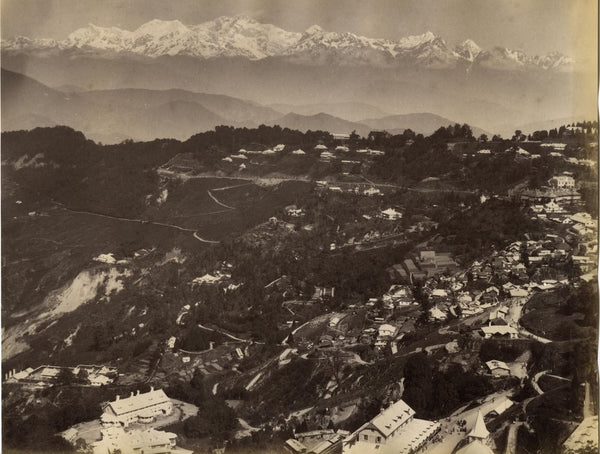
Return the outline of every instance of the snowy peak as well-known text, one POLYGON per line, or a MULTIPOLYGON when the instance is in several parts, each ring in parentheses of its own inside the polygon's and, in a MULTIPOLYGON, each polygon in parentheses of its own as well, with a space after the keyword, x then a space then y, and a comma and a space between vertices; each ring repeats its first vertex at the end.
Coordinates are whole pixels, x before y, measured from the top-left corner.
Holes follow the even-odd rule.
POLYGON ((572 58, 568 57, 563 54, 559 52, 552 52, 540 57, 537 56, 533 58, 537 65, 547 70, 551 70, 566 71, 572 69, 575 62, 572 58))
POLYGON ((400 39, 399 43, 399 47, 406 49, 409 49, 424 45, 425 44, 430 43, 439 38, 435 34, 428 30, 426 33, 419 35, 408 36, 400 39))
POLYGON ((305 34, 308 35, 312 35, 319 34, 323 33, 323 29, 319 26, 318 25, 314 25, 305 30, 305 34))
POLYGON ((156 58, 163 56, 186 56, 204 59, 237 57, 256 60, 274 57, 284 58, 292 62, 316 65, 330 64, 343 65, 403 66, 415 66, 439 69, 452 68, 463 62, 499 70, 539 69, 557 71, 567 71, 573 68, 573 60, 557 52, 531 57, 520 51, 499 47, 484 51, 473 41, 469 39, 451 49, 443 39, 430 31, 394 40, 371 38, 348 32, 329 32, 314 24, 303 33, 291 32, 270 24, 264 24, 244 15, 234 16, 224 16, 196 25, 186 25, 178 20, 151 20, 131 32, 114 27, 102 27, 92 24, 74 31, 63 41, 19 37, 2 41, 2 52, 50 55, 67 52, 72 56, 82 54, 108 57, 119 54, 156 58))
POLYGON ((165 21, 156 19, 142 25, 131 34, 135 36, 141 36, 148 35, 158 37, 163 36, 187 34, 191 30, 178 20, 165 21))
POLYGON ((455 52, 461 57, 468 61, 473 62, 483 50, 471 39, 467 39, 461 44, 455 47, 455 52))

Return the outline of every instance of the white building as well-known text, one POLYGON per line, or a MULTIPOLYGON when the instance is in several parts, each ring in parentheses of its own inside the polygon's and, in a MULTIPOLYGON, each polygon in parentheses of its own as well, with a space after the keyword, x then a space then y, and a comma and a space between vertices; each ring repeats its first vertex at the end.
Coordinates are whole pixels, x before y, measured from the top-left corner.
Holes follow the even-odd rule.
POLYGON ((552 177, 547 183, 551 186, 560 189, 575 189, 575 181, 572 175, 568 174, 562 174, 558 175, 552 177))
POLYGON ((103 419, 108 417, 117 421, 123 426, 127 427, 129 424, 137 422, 151 422, 155 417, 169 415, 173 409, 171 400, 166 395, 162 389, 156 390, 153 387, 149 392, 140 394, 139 390, 135 395, 131 393, 130 397, 122 399, 117 395, 115 401, 108 403, 104 409, 103 419))
POLYGON ((382 195, 382 193, 378 188, 372 187, 370 187, 365 190, 364 190, 363 194, 368 196, 381 195, 382 195))
POLYGON ((497 376, 507 376, 511 374, 510 368, 508 366, 505 362, 497 360, 490 360, 485 363, 488 369, 492 375, 497 376))
POLYGON ((380 454, 406 454, 415 452, 424 447, 440 430, 440 423, 414 418, 415 411, 401 400, 393 404, 370 421, 364 424, 344 440, 342 454, 362 454, 372 452, 380 454))
POLYGON ((488 339, 494 337, 507 337, 511 339, 514 339, 518 337, 518 330, 510 326, 502 325, 496 326, 485 326, 481 328, 484 338, 488 339))
POLYGON ((383 219, 392 220, 398 220, 402 218, 402 212, 397 211, 393 208, 389 208, 380 212, 380 214, 383 219))
POLYGON ((101 439, 91 444, 92 454, 109 454, 117 452, 124 454, 191 454, 191 451, 176 447, 177 434, 152 429, 127 431, 118 427, 105 428, 101 432, 101 439))

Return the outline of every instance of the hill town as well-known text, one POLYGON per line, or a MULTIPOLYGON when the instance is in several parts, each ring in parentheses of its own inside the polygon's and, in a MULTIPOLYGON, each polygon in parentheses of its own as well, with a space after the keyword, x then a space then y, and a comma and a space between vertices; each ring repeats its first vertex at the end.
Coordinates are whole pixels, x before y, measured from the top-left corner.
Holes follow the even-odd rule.
POLYGON ((469 125, 448 125, 427 136, 407 130, 399 135, 373 130, 367 136, 262 126, 252 130, 220 127, 182 142, 167 140, 98 145, 66 126, 3 133, 3 207, 5 239, 11 238, 3 254, 4 283, 3 386, 4 443, 11 448, 96 452, 281 452, 304 453, 397 452, 582 452, 583 445, 595 443, 597 384, 594 365, 597 330, 597 152, 597 122, 576 122, 547 131, 517 132, 510 138, 474 136, 469 125))
POLYGON ((598 226, 599 212, 597 84, 597 1, 380 0, 376 1, 124 0, 6 0, 1 3, 1 184, 2 451, 11 454, 587 454, 598 452, 598 226))

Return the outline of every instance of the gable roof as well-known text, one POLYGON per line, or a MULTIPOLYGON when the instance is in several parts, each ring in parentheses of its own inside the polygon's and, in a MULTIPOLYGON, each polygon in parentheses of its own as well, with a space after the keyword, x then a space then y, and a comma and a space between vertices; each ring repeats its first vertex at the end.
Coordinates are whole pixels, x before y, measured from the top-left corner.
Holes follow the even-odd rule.
POLYGON ((491 360, 486 362, 486 366, 491 370, 497 369, 501 369, 510 370, 506 363, 498 360, 491 360))
POLYGON ((493 454, 493 451, 487 446, 478 440, 474 440, 474 441, 466 445, 454 453, 456 454, 493 454))
POLYGON ((369 425, 373 427, 387 437, 393 433, 398 427, 404 423, 414 415, 415 411, 402 400, 400 400, 393 404, 370 421, 369 425))
POLYGON ((133 395, 127 398, 117 400, 109 403, 109 406, 116 415, 120 415, 128 413, 142 410, 142 409, 170 402, 170 399, 166 395, 162 389, 154 390, 152 389, 150 392, 133 395))
POLYGON ((477 438, 484 439, 488 438, 490 434, 485 424, 481 410, 479 410, 477 416, 474 426, 468 434, 468 437, 472 437, 477 438))
POLYGON ((505 397, 501 399, 501 400, 489 413, 495 412, 498 415, 500 415, 513 406, 514 404, 509 398, 505 397))
POLYGON ((481 329, 484 334, 498 334, 502 335, 511 334, 518 334, 518 330, 513 327, 506 325, 495 325, 493 326, 483 326, 481 329))

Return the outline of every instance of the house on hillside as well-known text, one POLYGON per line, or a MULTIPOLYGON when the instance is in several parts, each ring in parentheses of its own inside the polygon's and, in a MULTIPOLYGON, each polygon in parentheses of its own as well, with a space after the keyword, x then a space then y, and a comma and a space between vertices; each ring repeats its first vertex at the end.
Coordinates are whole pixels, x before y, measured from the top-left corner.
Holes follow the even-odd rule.
POLYGON ((424 448, 427 444, 440 430, 440 423, 413 418, 416 412, 401 399, 383 411, 347 437, 343 442, 342 454, 361 454, 369 452, 385 452, 406 453, 415 452, 424 448))
POLYGON ((105 419, 112 419, 119 422, 122 426, 126 427, 133 423, 140 422, 145 423, 152 422, 156 416, 165 416, 171 414, 173 409, 172 402, 166 395, 162 389, 155 390, 153 386, 149 392, 140 394, 139 390, 134 396, 133 391, 129 397, 122 399, 117 395, 115 400, 106 404, 102 418, 105 419))
POLYGON ((490 326, 484 326, 480 329, 485 339, 496 338, 505 338, 514 339, 518 338, 518 330, 510 326, 504 325, 494 325, 490 326))
POLYGON ((559 189, 575 189, 575 180, 570 172, 565 172, 561 174, 553 176, 548 182, 551 187, 559 189))
POLYGON ((389 208, 381 211, 380 216, 382 219, 391 220, 397 220, 402 219, 403 213, 393 208, 389 208))
POLYGON ((504 362, 497 360, 490 360, 485 363, 487 368, 492 375, 497 377, 498 376, 507 376, 511 374, 510 368, 504 362))
POLYGON ((486 416, 499 416, 501 415, 510 408, 514 405, 514 402, 512 401, 507 397, 503 396, 497 404, 492 410, 488 412, 486 416))
POLYGON ((368 196, 383 195, 381 191, 377 188, 372 186, 364 190, 363 193, 364 195, 368 196))
POLYGON ((102 454, 119 452, 125 454, 134 453, 157 454, 190 454, 193 452, 176 446, 177 435, 174 433, 156 430, 151 428, 143 430, 138 429, 127 431, 119 427, 109 427, 101 430, 101 439, 95 442, 90 445, 92 454, 102 454))

